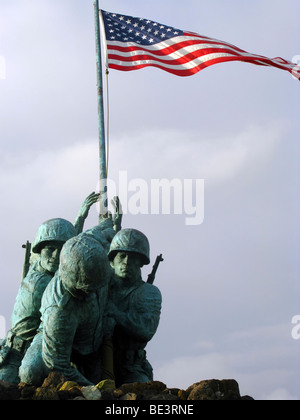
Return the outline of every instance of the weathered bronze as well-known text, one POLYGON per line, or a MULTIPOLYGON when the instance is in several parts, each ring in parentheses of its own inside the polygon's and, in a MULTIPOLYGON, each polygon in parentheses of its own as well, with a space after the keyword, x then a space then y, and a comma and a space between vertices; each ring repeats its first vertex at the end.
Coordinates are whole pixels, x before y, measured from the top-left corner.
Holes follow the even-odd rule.
MULTIPOLYGON (((96 385, 106 379, 112 380, 118 386, 124 383, 139 382, 147 382, 153 379, 153 369, 146 356, 145 347, 155 334, 159 324, 162 300, 160 290, 153 284, 159 263, 163 260, 162 255, 158 256, 146 283, 142 280, 141 267, 150 263, 150 246, 147 237, 141 232, 135 229, 121 229, 122 211, 118 196, 112 202, 115 213, 102 215, 98 225, 82 233, 83 225, 90 208, 99 198, 99 194, 92 193, 84 202, 74 225, 64 219, 51 219, 40 226, 32 246, 32 251, 37 257, 22 282, 16 301, 12 317, 12 327, 2 345, 0 352, 0 379, 14 383, 22 382, 39 386, 51 371, 61 372, 67 380, 74 381, 81 385, 96 385)), ((29 263, 26 255, 26 268, 29 263)))
POLYGON ((162 300, 160 291, 157 287, 142 280, 141 273, 141 266, 149 264, 150 260, 149 256, 150 250, 148 239, 143 233, 134 229, 125 229, 118 232, 112 242, 108 256, 114 273, 110 285, 107 315, 106 336, 111 336, 114 350, 114 374, 117 387, 123 383, 146 382, 153 380, 153 370, 146 357, 145 347, 152 338, 157 330, 160 318, 162 300))
POLYGON ((58 269, 60 253, 63 245, 66 241, 75 236, 83 229, 84 222, 89 212, 90 207, 99 199, 99 194, 91 193, 84 201, 80 209, 74 225, 70 222, 64 219, 51 219, 42 224, 39 228, 32 246, 33 258, 30 259, 29 246, 29 240, 27 243, 25 262, 23 270, 26 275, 23 279, 17 295, 11 319, 11 329, 8 333, 6 338, 0 347, 0 380, 5 380, 12 383, 19 383, 18 370, 25 353, 30 345, 36 333, 40 323, 40 311, 41 301, 44 291, 58 269))

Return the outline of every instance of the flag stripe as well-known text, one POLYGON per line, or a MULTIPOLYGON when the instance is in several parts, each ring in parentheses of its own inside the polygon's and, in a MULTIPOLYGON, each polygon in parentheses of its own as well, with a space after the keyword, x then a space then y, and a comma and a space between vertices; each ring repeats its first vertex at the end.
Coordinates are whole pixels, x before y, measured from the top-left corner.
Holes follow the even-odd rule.
MULTIPOLYGON (((110 65, 119 62, 119 70, 122 66, 127 67, 131 65, 134 67, 138 64, 139 65, 145 64, 149 65, 150 63, 155 64, 166 65, 170 69, 172 65, 176 67, 183 66, 186 68, 187 63, 195 63, 196 67, 199 63, 203 63, 207 62, 206 67, 213 64, 217 64, 211 59, 212 56, 225 57, 231 58, 231 61, 238 61, 253 62, 253 64, 262 65, 272 65, 284 69, 289 66, 281 61, 277 62, 276 59, 271 60, 260 56, 255 56, 251 54, 245 53, 241 55, 228 49, 222 48, 209 48, 205 47, 205 52, 204 50, 200 56, 199 52, 199 48, 193 48, 193 52, 187 53, 187 49, 181 50, 167 56, 162 56, 165 58, 156 57, 155 53, 146 52, 145 50, 135 50, 133 54, 132 51, 127 52, 120 52, 117 54, 109 53, 108 56, 110 65)), ((294 66, 292 64, 291 70, 294 66)), ((230 61, 227 58, 226 61, 230 61)))
POLYGON ((220 42, 216 40, 210 40, 187 36, 179 36, 181 37, 176 37, 157 44, 144 47, 133 42, 129 42, 109 41, 108 44, 110 49, 113 50, 129 52, 133 52, 137 50, 150 51, 157 53, 157 55, 167 55, 171 51, 175 51, 187 47, 187 48, 196 45, 203 46, 203 48, 211 46, 212 47, 224 48, 228 48, 236 52, 245 53, 245 51, 235 47, 230 44, 220 42))
POLYGON ((205 68, 218 63, 233 61, 249 62, 256 65, 271 66, 288 71, 300 80, 300 67, 279 57, 271 59, 263 56, 249 53, 229 43, 204 36, 191 32, 183 31, 145 19, 131 17, 102 11, 105 33, 106 34, 108 62, 110 68, 125 71, 135 70, 151 66, 159 68, 179 76, 190 76, 205 68))
MULTIPOLYGON (((133 61, 130 63, 124 63, 123 61, 112 59, 110 61, 110 68, 126 71, 141 69, 142 68, 152 66, 162 69, 180 76, 188 76, 194 74, 203 69, 215 64, 224 62, 235 61, 239 61, 250 62, 254 64, 266 66, 270 65, 266 62, 263 62, 259 60, 255 61, 251 58, 234 56, 222 53, 218 54, 210 54, 205 57, 207 58, 199 58, 183 65, 181 64, 176 65, 162 64, 157 60, 141 60, 133 61)), ((285 69, 285 67, 278 65, 275 66, 279 68, 285 69)))
POLYGON ((199 56, 215 52, 226 52, 243 57, 251 57, 255 60, 267 60, 269 64, 273 63, 277 65, 279 64, 283 64, 293 68, 296 64, 290 63, 280 57, 272 59, 269 59, 263 56, 259 55, 250 54, 243 50, 234 48, 231 44, 222 43, 224 44, 208 43, 200 43, 196 41, 177 42, 173 38, 172 43, 162 43, 148 48, 144 48, 133 43, 128 43, 128 47, 124 47, 123 43, 117 42, 109 43, 110 56, 118 55, 121 59, 126 61, 127 57, 133 60, 139 55, 145 55, 149 54, 149 57, 157 56, 161 56, 168 60, 176 59, 184 55, 184 53, 188 54, 192 52, 199 56), (118 51, 117 55, 112 53, 118 51), (178 56, 174 53, 178 52, 178 56))

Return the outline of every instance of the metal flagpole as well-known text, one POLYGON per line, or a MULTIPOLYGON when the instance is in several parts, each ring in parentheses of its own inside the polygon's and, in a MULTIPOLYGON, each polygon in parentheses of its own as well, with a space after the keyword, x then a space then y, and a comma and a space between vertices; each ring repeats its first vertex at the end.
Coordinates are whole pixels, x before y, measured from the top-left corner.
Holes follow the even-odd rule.
POLYGON ((106 151, 105 138, 104 115, 103 87, 102 69, 101 48, 100 23, 99 6, 99 0, 94 0, 94 10, 95 26, 96 48, 97 76, 97 86, 98 108, 98 121, 99 143, 99 149, 100 171, 99 175, 100 187, 101 198, 100 203, 100 212, 99 217, 107 214, 107 172, 106 151))
MULTIPOLYGON (((102 216, 108 217, 107 192, 107 173, 106 150, 105 139, 104 116, 103 86, 102 71, 101 48, 100 25, 100 15, 99 2, 98 0, 94 0, 95 31, 96 39, 97 70, 97 80, 98 102, 99 139, 100 165, 100 191, 101 195, 99 220, 101 221, 102 216)), ((104 337, 102 349, 102 380, 109 380, 114 381, 113 356, 113 346, 111 337, 104 337)))

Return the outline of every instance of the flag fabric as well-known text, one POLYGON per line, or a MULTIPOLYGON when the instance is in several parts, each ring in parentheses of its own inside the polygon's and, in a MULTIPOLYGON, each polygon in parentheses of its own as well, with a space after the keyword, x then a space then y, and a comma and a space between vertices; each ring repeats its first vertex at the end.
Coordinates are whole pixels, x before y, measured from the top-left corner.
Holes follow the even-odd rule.
POLYGON ((271 59, 263 56, 249 53, 231 44, 191 32, 184 31, 146 19, 113 13, 102 10, 100 14, 105 32, 108 64, 108 68, 124 71, 137 70, 149 66, 153 66, 179 76, 190 76, 214 64, 232 61, 240 61, 265 66, 270 66, 289 71, 294 76, 300 80, 300 66, 279 57, 271 59))

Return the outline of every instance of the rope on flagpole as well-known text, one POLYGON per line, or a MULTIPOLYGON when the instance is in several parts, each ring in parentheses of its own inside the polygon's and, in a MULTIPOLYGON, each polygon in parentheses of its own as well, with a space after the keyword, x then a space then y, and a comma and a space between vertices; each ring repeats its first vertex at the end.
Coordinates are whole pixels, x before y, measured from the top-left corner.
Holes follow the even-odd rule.
POLYGON ((106 68, 106 115, 107 113, 106 122, 106 177, 108 178, 109 158, 110 146, 109 142, 110 138, 110 125, 109 100, 109 70, 107 66, 106 68))

